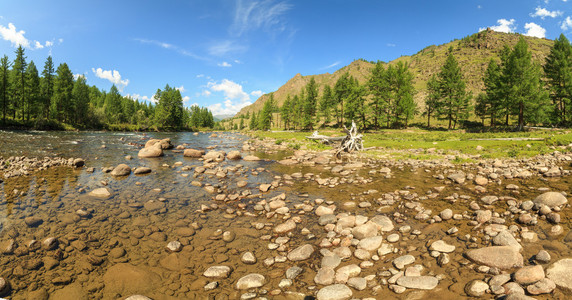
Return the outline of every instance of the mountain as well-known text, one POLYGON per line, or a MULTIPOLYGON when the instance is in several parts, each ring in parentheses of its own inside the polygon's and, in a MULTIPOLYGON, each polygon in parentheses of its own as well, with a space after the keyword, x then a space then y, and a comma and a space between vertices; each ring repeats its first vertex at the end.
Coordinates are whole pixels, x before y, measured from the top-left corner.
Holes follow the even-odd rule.
MULTIPOLYGON (((453 48, 452 52, 462 69, 467 87, 476 95, 483 90, 484 86, 482 79, 490 59, 494 58, 500 61, 500 53, 505 45, 512 48, 517 42, 521 35, 513 33, 500 33, 489 29, 439 46, 431 45, 411 56, 403 56, 392 61, 387 64, 396 64, 401 61, 409 64, 411 72, 415 75, 414 84, 417 92, 414 97, 418 107, 422 108, 427 92, 426 88, 427 80, 434 74, 439 72, 448 54, 449 49, 453 48)), ((334 86, 339 77, 346 72, 355 77, 362 84, 366 82, 375 63, 359 59, 331 74, 329 73, 304 76, 297 74, 273 93, 278 106, 282 105, 288 95, 292 96, 299 93, 302 88, 313 78, 320 87, 320 95, 324 85, 334 86)), ((524 36, 528 44, 534 61, 543 65, 546 58, 554 41, 546 39, 524 36)), ((269 94, 264 94, 252 104, 242 109, 236 116, 261 110, 265 101, 269 98, 269 94)))
POLYGON ((235 115, 231 114, 224 114, 222 115, 214 115, 213 118, 216 121, 225 120, 223 119, 231 118, 235 115))

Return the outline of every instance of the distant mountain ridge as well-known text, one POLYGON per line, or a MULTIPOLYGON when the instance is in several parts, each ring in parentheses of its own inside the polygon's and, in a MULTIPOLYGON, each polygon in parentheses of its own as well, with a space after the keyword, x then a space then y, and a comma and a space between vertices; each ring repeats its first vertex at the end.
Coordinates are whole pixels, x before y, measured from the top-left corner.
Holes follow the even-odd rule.
MULTIPOLYGON (((418 108, 422 108, 427 91, 427 80, 434 74, 439 72, 448 54, 449 47, 453 48, 453 54, 461 67, 464 79, 468 88, 476 96, 484 87, 482 79, 490 59, 494 58, 500 61, 500 53, 505 45, 512 48, 517 42, 521 35, 514 33, 500 33, 488 29, 473 35, 438 46, 432 45, 425 48, 411 56, 403 56, 388 63, 395 64, 401 61, 409 64, 410 69, 414 76, 414 84, 416 91, 415 98, 418 108)), ((320 88, 320 96, 325 84, 333 87, 340 76, 347 72, 362 84, 367 81, 375 64, 364 60, 356 60, 332 73, 305 76, 297 74, 274 92, 274 98, 278 106, 282 106, 288 95, 293 96, 300 93, 301 90, 313 77, 320 88)), ((528 44, 534 61, 543 65, 546 58, 554 41, 546 39, 524 36, 528 44)), ((235 116, 238 116, 258 111, 262 109, 264 102, 268 100, 270 94, 264 94, 252 104, 241 109, 235 116)))

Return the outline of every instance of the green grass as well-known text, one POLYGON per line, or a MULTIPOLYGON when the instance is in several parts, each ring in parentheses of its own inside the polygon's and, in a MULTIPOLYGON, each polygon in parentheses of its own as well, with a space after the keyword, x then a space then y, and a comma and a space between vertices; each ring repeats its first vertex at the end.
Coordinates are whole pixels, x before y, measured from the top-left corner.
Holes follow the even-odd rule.
MULTIPOLYGON (((405 154, 393 153, 392 157, 398 159, 410 158, 415 159, 436 159, 439 155, 432 153, 441 150, 444 154, 457 155, 462 154, 478 156, 482 158, 532 157, 541 154, 554 152, 554 146, 566 146, 572 143, 572 133, 568 130, 555 131, 551 130, 542 130, 522 132, 500 132, 468 133, 464 131, 432 131, 414 128, 405 130, 383 130, 375 132, 364 133, 364 147, 373 147, 390 150, 423 149, 425 154, 405 154), (499 138, 540 138, 544 140, 493 140, 499 138), (477 150, 478 146, 482 147, 482 150, 477 150)), ((254 132, 253 135, 261 139, 268 138, 273 138, 292 145, 305 145, 306 149, 315 150, 329 149, 328 146, 305 139, 312 133, 306 132, 266 132, 254 132)), ((330 135, 344 135, 340 130, 322 130, 319 134, 330 135)), ((473 162, 472 159, 458 157, 453 163, 473 162)), ((375 157, 380 155, 376 152, 371 152, 375 157)))

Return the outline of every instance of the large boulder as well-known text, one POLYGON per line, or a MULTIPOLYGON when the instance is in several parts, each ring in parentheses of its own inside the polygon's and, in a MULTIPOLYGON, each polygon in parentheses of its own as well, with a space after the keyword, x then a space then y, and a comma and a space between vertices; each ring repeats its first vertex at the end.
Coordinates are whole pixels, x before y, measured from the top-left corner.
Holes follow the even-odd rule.
POLYGON ((239 151, 233 150, 234 151, 230 151, 227 155, 227 158, 232 160, 241 159, 242 157, 239 151))
POLYGON ((126 176, 130 174, 131 173, 131 169, 128 165, 124 164, 120 164, 114 168, 111 172, 110 174, 114 176, 126 176))
POLYGON ((139 151, 138 156, 142 158, 150 158, 159 157, 163 156, 163 152, 162 148, 158 145, 154 145, 149 147, 144 148, 139 151))
POLYGON ((477 249, 473 249, 466 252, 466 256, 473 262, 491 267, 495 267, 503 270, 518 267, 522 267, 524 263, 523 261, 523 257, 515 247, 511 246, 492 246, 477 249))
POLYGON ((566 197, 560 193, 556 192, 546 192, 536 197, 533 201, 537 206, 540 206, 545 205, 551 208, 565 204, 568 202, 566 197))
POLYGON ((158 145, 164 150, 171 149, 174 147, 169 138, 165 138, 167 139, 160 139, 162 140, 156 139, 150 139, 150 140, 146 142, 145 147, 146 148, 158 145))
POLYGON ((558 261, 548 268, 546 272, 546 277, 550 279, 560 288, 569 291, 567 292, 572 292, 572 258, 566 258, 558 261))
POLYGON ((205 153, 205 151, 203 150, 189 149, 185 149, 183 155, 186 157, 197 158, 201 158, 205 153))

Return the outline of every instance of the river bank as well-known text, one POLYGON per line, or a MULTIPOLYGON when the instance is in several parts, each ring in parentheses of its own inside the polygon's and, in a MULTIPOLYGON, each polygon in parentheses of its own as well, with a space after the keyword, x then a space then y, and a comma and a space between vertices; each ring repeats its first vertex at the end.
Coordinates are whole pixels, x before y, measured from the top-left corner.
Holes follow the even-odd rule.
MULTIPOLYGON (((5 215, 0 240, 2 276, 11 286, 12 299, 85 298, 123 299, 138 294, 154 299, 249 299, 258 297, 272 299, 302 299, 310 295, 321 299, 377 298, 400 299, 457 299, 474 295, 489 298, 507 295, 512 299, 523 299, 525 293, 538 299, 563 299, 570 296, 570 283, 563 274, 571 257, 570 209, 566 198, 570 191, 570 154, 565 147, 531 158, 482 159, 462 163, 455 155, 436 149, 430 159, 382 157, 370 153, 345 155, 340 160, 333 158, 331 150, 309 151, 297 141, 266 139, 241 139, 231 134, 203 134, 200 144, 173 142, 173 150, 164 149, 164 157, 148 159, 136 158, 148 137, 128 137, 117 146, 106 140, 108 148, 92 147, 98 154, 86 153, 85 168, 54 168, 7 179, 2 185, 4 191, 15 188, 28 191, 27 195, 3 196, 2 209, 5 215), (195 158, 184 155, 191 148, 206 153, 195 158), (150 173, 136 174, 132 171, 148 167, 150 173)), ((396 152, 426 154, 425 149, 400 150, 396 152)))

